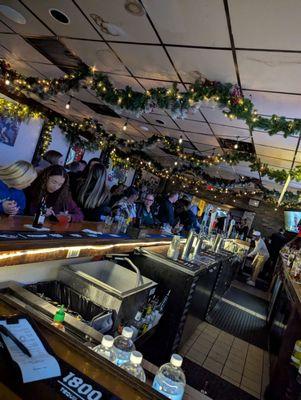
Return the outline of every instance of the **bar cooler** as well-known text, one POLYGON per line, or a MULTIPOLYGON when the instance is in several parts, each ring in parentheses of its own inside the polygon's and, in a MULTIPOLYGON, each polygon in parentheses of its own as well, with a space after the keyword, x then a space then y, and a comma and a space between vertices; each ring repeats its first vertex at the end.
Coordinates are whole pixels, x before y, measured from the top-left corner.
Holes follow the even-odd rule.
POLYGON ((4 294, 5 297, 26 307, 30 307, 52 318, 60 305, 64 304, 66 310, 65 325, 68 330, 85 341, 101 340, 101 334, 109 333, 113 334, 121 320, 133 320, 138 309, 146 304, 155 291, 157 284, 153 281, 141 275, 139 270, 130 262, 129 263, 134 272, 110 261, 97 261, 59 267, 56 280, 36 283, 22 286, 15 284, 10 284, 8 293, 4 294))
POLYGON ((208 252, 202 252, 198 258, 198 265, 180 260, 175 261, 170 259, 163 255, 156 252, 156 248, 149 247, 136 249, 134 253, 130 255, 130 259, 138 266, 142 274, 152 280, 158 282, 158 292, 168 292, 170 289, 170 296, 164 313, 160 321, 156 330, 148 340, 146 344, 137 342, 137 347, 145 356, 150 361, 157 365, 161 364, 169 359, 172 353, 178 351, 184 330, 188 336, 193 332, 200 321, 205 319, 210 303, 224 256, 218 255, 208 252))

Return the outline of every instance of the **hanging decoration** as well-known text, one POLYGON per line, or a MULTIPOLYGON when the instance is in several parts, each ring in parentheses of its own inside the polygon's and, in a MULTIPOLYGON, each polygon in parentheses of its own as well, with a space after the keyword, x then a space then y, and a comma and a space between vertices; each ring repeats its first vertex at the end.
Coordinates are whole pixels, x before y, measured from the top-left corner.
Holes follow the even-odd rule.
MULTIPOLYGON (((98 96, 106 103, 118 111, 124 109, 133 112, 137 115, 152 111, 155 106, 172 112, 173 116, 183 118, 188 110, 197 110, 201 104, 210 102, 222 107, 226 117, 230 119, 244 119, 252 132, 255 128, 267 131, 271 136, 282 131, 285 137, 301 133, 301 119, 288 119, 274 115, 270 118, 260 116, 250 99, 243 98, 237 87, 229 83, 224 84, 206 79, 198 80, 191 85, 188 92, 179 92, 176 83, 170 89, 162 88, 152 88, 143 93, 135 91, 131 88, 117 89, 113 86, 106 75, 84 66, 75 73, 70 74, 58 79, 42 80, 38 78, 26 77, 11 69, 5 61, 0 61, 0 83, 6 86, 8 91, 16 93, 21 92, 25 94, 34 93, 42 99, 46 99, 61 93, 67 93, 71 90, 78 90, 83 87, 89 87, 95 90, 98 96)), ((0 112, 2 116, 13 117, 23 120, 31 118, 43 118, 41 155, 45 153, 51 141, 51 133, 55 125, 66 133, 66 139, 73 145, 92 151, 105 148, 110 151, 113 162, 117 165, 127 168, 145 169, 169 180, 172 172, 174 178, 182 182, 186 186, 186 178, 176 173, 183 168, 177 160, 176 168, 165 169, 157 162, 149 158, 143 150, 157 142, 161 142, 164 150, 177 157, 180 162, 193 174, 197 174, 199 178, 194 178, 188 182, 195 187, 206 182, 202 176, 204 167, 225 163, 235 165, 242 161, 248 162, 251 170, 260 172, 261 176, 267 176, 279 183, 285 182, 289 173, 285 170, 272 170, 268 165, 261 162, 255 155, 239 151, 234 151, 221 155, 202 156, 195 153, 186 153, 182 146, 182 141, 177 141, 172 138, 155 135, 146 140, 140 141, 125 140, 105 131, 99 122, 91 119, 86 119, 79 123, 52 114, 46 115, 25 105, 0 99, 0 112), (126 155, 119 154, 118 147, 126 148, 126 155)), ((301 181, 301 167, 295 167, 289 174, 293 180, 301 181)), ((284 197, 284 201, 288 197, 297 204, 300 196, 287 191, 284 197)), ((269 198, 274 198, 275 192, 271 193, 261 188, 269 198)))
POLYGON ((187 92, 180 92, 175 82, 171 88, 158 87, 149 89, 144 92, 135 91, 129 86, 123 89, 117 89, 111 82, 107 75, 88 67, 84 64, 75 72, 65 75, 61 78, 47 79, 42 79, 34 77, 26 77, 12 69, 5 60, 0 60, 0 82, 5 85, 8 91, 17 94, 21 92, 28 95, 33 93, 45 100, 60 93, 65 94, 85 88, 91 88, 102 101, 117 111, 127 110, 138 116, 144 113, 149 113, 156 107, 170 111, 175 118, 184 118, 188 111, 195 111, 203 104, 214 104, 222 108, 226 117, 232 120, 237 118, 244 120, 251 130, 258 129, 266 131, 271 135, 283 132, 284 136, 299 135, 301 128, 301 119, 288 119, 282 116, 273 115, 269 118, 259 115, 251 99, 242 97, 240 91, 237 86, 230 83, 223 83, 202 78, 191 84, 187 92))

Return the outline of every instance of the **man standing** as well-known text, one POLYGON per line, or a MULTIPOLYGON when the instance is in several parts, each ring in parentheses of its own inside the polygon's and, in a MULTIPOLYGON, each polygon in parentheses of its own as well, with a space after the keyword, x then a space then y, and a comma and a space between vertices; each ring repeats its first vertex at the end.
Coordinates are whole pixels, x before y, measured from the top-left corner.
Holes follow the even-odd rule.
POLYGON ((254 258, 252 263, 253 271, 252 277, 247 282, 247 284, 254 287, 258 276, 267 260, 269 259, 270 255, 266 245, 264 241, 261 237, 261 233, 258 231, 254 231, 253 233, 253 237, 255 240, 255 248, 248 255, 248 257, 254 258))
POLYGON ((269 250, 272 263, 275 265, 279 255, 281 248, 285 245, 287 241, 284 234, 284 230, 280 229, 279 231, 272 234, 270 240, 269 250))
POLYGON ((158 217, 162 224, 168 224, 172 227, 176 226, 176 222, 174 210, 174 203, 178 200, 179 196, 178 192, 172 192, 168 194, 167 198, 162 201, 159 208, 158 217))

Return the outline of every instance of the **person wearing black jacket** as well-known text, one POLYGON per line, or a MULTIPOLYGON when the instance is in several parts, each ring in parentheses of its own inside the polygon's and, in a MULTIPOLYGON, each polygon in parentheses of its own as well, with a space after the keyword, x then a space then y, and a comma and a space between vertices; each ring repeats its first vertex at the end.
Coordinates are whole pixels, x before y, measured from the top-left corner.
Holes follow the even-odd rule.
POLYGON ((172 192, 168 194, 168 196, 161 203, 159 207, 158 218, 162 224, 167 223, 172 227, 176 226, 176 221, 174 209, 174 203, 178 200, 179 196, 178 192, 172 192))

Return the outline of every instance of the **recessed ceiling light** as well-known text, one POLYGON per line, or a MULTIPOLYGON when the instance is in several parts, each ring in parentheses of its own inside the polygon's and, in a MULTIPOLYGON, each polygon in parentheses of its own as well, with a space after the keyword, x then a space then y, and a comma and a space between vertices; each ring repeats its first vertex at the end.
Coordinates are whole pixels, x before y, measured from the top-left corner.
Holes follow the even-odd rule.
POLYGON ((140 126, 141 129, 145 131, 149 131, 149 128, 145 126, 140 126))
POLYGON ((14 8, 1 4, 0 7, 0 12, 7 18, 16 23, 21 24, 26 24, 26 20, 24 16, 19 12, 14 9, 14 8))
POLYGON ((70 20, 68 16, 63 12, 57 9, 49 9, 49 12, 52 17, 58 22, 62 23, 63 24, 69 24, 70 22, 70 20))
POLYGON ((141 16, 145 15, 145 11, 143 6, 136 0, 126 0, 125 4, 124 8, 125 6, 126 11, 135 16, 141 16))
POLYGON ((164 121, 158 119, 154 121, 158 123, 160 123, 158 124, 164 125, 164 121))

